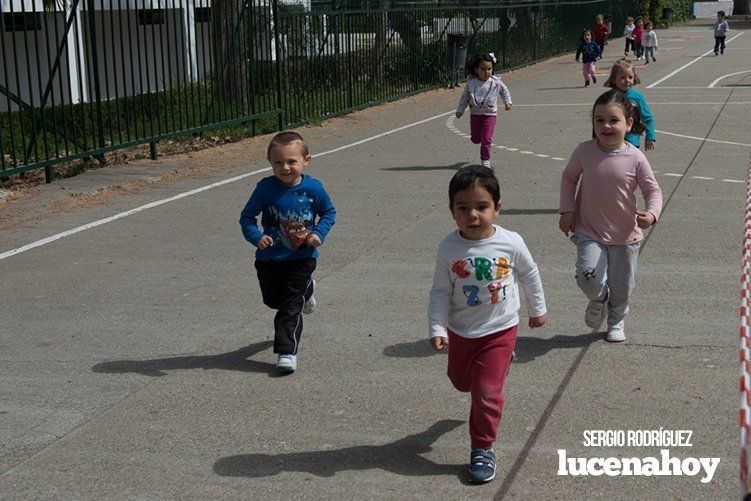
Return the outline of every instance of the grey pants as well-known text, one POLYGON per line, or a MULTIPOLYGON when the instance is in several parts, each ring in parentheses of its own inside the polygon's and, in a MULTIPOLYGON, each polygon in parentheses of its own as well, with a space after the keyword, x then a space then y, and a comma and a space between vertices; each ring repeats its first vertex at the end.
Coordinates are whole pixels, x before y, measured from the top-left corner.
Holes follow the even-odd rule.
POLYGON ((604 245, 581 233, 572 233, 570 239, 577 247, 576 276, 577 285, 590 300, 603 299, 609 288, 608 315, 608 326, 612 326, 623 320, 628 313, 630 298, 634 288, 640 242, 623 245, 604 245))

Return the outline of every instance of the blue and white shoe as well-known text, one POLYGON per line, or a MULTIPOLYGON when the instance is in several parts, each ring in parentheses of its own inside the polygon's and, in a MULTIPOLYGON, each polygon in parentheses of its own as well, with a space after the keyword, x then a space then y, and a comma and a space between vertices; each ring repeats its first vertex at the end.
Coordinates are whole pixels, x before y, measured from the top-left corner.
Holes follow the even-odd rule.
POLYGON ((471 451, 469 471, 470 475, 469 480, 474 483, 484 483, 493 479, 496 474, 496 465, 494 453, 492 449, 474 449, 471 451))
POLYGON ((277 371, 281 372, 290 373, 295 371, 297 367, 297 361, 295 355, 287 354, 279 355, 278 360, 276 367, 277 371))

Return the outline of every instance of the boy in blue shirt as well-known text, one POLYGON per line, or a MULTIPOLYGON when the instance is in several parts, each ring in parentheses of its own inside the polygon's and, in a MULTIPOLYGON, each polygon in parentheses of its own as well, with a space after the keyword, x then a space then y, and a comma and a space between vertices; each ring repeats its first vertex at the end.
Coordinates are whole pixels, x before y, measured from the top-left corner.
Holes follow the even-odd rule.
POLYGON ((257 247, 255 265, 264 303, 277 311, 274 321, 275 332, 274 353, 278 354, 277 371, 289 373, 297 369, 297 352, 303 326, 302 313, 311 313, 315 306, 313 273, 318 255, 317 248, 322 244, 335 221, 336 210, 321 182, 302 172, 312 159, 305 141, 297 132, 281 132, 272 139, 267 149, 267 158, 272 167, 274 175, 262 179, 257 185, 241 214, 240 222, 245 239, 257 247), (258 228, 257 217, 261 213, 263 230, 258 228))

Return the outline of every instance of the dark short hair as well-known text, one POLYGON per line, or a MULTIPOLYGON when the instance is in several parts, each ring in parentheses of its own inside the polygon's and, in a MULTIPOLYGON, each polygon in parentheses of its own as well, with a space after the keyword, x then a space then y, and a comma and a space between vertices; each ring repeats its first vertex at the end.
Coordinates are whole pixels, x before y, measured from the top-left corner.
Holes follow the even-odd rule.
POLYGON ((724 10, 720 10, 719 12, 718 10, 718 14, 723 17, 727 16, 726 15, 725 11, 724 10))
POLYGON ((471 77, 476 76, 476 71, 479 67, 482 62, 485 61, 490 62, 493 67, 493 71, 495 71, 496 61, 495 56, 491 56, 491 54, 486 52, 481 53, 477 53, 467 60, 465 67, 466 74, 471 77))
POLYGON ((291 131, 285 131, 275 135, 270 142, 267 149, 267 157, 269 157, 273 149, 279 146, 282 146, 297 142, 300 144, 302 153, 305 158, 309 155, 309 151, 307 143, 299 133, 291 131))
POLYGON ((500 205, 500 188, 499 183, 492 169, 480 165, 474 164, 465 166, 458 170, 452 178, 449 185, 449 195, 450 209, 453 209, 455 194, 476 184, 486 189, 490 194, 496 206, 500 205))
MULTIPOLYGON (((623 108, 626 119, 633 118, 633 124, 630 132, 636 134, 641 134, 646 130, 646 126, 641 120, 641 113, 637 106, 631 103, 626 94, 615 88, 600 95, 596 100, 592 109, 592 118, 594 122, 595 109, 600 105, 606 105, 611 103, 615 103, 623 108)), ((593 140, 597 137, 595 133, 593 122, 592 136, 593 140)))

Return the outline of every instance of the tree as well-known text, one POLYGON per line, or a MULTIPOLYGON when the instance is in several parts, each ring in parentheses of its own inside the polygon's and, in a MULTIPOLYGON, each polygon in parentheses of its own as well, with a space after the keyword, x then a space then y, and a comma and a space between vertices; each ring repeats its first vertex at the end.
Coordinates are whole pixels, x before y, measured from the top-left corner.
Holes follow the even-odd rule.
POLYGON ((734 5, 733 14, 740 15, 747 15, 751 14, 751 0, 734 0, 734 5))
POLYGON ((214 0, 211 4, 212 53, 213 57, 212 68, 212 74, 215 96, 221 96, 226 99, 244 103, 245 94, 243 90, 244 74, 248 59, 247 40, 247 25, 248 7, 254 8, 243 0, 214 0))

